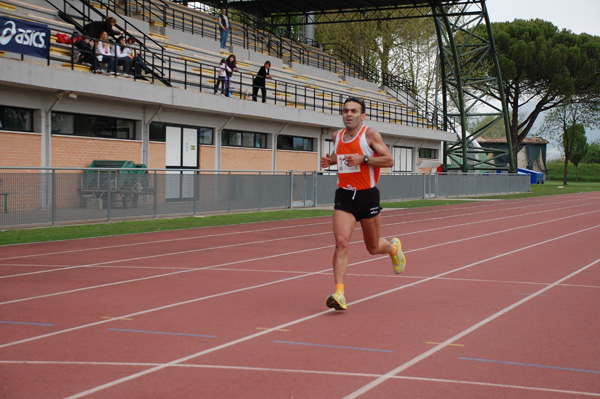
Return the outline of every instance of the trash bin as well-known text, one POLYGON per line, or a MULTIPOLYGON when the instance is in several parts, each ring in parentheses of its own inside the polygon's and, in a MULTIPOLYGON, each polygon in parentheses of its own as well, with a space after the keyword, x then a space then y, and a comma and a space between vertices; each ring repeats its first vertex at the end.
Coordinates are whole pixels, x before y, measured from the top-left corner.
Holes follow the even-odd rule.
POLYGON ((544 182, 544 174, 541 172, 539 172, 527 169, 522 168, 518 168, 518 173, 521 174, 526 174, 530 175, 530 183, 533 184, 543 184, 544 182))

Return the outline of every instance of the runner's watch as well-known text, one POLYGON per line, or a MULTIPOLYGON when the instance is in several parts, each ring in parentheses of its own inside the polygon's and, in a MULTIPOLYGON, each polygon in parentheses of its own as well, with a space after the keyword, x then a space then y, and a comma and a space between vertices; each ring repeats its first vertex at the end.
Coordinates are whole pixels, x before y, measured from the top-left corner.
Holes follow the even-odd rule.
POLYGON ((363 159, 363 163, 366 164, 369 162, 369 158, 366 154, 363 159))

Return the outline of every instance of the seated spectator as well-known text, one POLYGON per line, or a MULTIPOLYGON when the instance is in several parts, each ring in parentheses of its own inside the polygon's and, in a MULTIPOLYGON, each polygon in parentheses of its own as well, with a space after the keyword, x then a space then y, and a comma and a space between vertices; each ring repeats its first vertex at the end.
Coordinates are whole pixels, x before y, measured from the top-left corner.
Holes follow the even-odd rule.
POLYGON ((133 50, 127 46, 125 36, 120 36, 118 39, 118 43, 116 46, 116 54, 117 66, 122 64, 123 68, 123 72, 127 75, 131 75, 132 70, 132 66, 133 60, 131 56, 133 50))
MULTIPOLYGON (((95 52, 97 59, 98 63, 108 63, 108 70, 114 72, 115 70, 114 54, 113 49, 110 43, 108 43, 108 35, 106 31, 103 31, 100 36, 100 40, 96 42, 95 52)), ((100 72, 99 68, 97 71, 100 72)))
POLYGON ((76 61, 83 63, 91 65, 92 69, 92 72, 94 72, 97 66, 97 60, 95 55, 94 44, 94 40, 84 36, 75 42, 75 46, 80 54, 79 59, 76 61))
POLYGON ((137 76, 141 76, 141 70, 143 69, 146 73, 150 74, 151 70, 137 53, 136 49, 134 48, 135 44, 135 40, 132 36, 127 39, 127 43, 131 51, 129 56, 131 57, 133 64, 136 77, 137 76))
POLYGON ((92 22, 84 26, 84 33, 91 37, 95 39, 99 39, 102 32, 106 32, 111 38, 116 38, 124 33, 118 30, 115 30, 114 27, 116 24, 116 19, 112 17, 107 17, 105 21, 100 21, 92 22))

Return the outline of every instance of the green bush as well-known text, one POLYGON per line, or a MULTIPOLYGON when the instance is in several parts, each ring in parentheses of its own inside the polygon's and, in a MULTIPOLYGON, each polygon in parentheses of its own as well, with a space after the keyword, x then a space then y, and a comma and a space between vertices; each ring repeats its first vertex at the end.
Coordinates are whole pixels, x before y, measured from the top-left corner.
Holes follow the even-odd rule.
MULTIPOLYGON (((600 164, 588 164, 580 163, 577 172, 579 182, 600 182, 600 164)), ((548 179, 553 180, 562 181, 564 176, 564 160, 556 160, 548 162, 548 179)), ((567 182, 575 182, 575 166, 569 162, 567 174, 567 182)))

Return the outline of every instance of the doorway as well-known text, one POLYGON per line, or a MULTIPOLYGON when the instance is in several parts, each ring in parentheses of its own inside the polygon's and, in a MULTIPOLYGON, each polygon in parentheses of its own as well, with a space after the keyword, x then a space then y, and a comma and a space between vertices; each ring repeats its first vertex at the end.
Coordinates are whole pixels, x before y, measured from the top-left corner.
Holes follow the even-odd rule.
POLYGON ((194 184, 195 170, 198 170, 199 160, 198 152, 199 140, 198 129, 173 126, 166 126, 166 169, 178 169, 171 171, 167 171, 166 178, 166 200, 194 199, 194 184))

